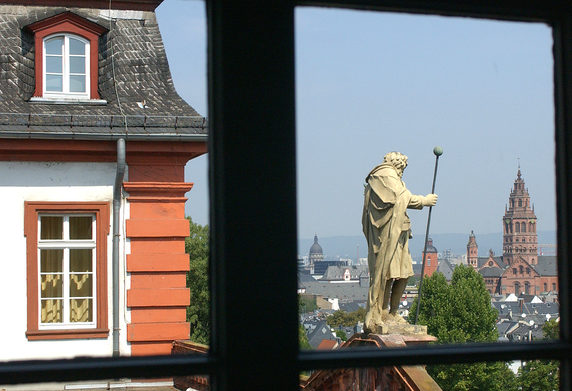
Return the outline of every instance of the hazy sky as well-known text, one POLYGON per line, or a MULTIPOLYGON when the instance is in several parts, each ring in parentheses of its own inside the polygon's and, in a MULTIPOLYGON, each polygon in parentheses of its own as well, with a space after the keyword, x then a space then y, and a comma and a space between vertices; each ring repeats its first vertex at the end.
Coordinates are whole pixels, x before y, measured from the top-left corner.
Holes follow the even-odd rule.
MULTIPOLYGON (((536 24, 311 8, 299 8, 296 13, 296 101, 298 158, 298 224, 300 237, 348 235, 360 235, 364 177, 388 151, 397 150, 409 156, 409 165, 404 174, 405 183, 413 193, 424 194, 430 192, 435 158, 431 150, 436 145, 443 146, 444 154, 440 159, 436 190, 440 198, 432 216, 432 233, 500 233, 502 216, 517 169, 517 157, 537 214, 539 230, 555 230, 554 151, 554 123, 551 31, 546 25, 536 24)), ((199 1, 165 0, 157 12, 176 88, 183 98, 202 114, 206 116, 206 29, 203 3, 199 1)), ((189 196, 187 213, 202 225, 208 223, 206 157, 192 160, 187 167, 187 180, 196 183, 189 196)), ((427 213, 413 210, 410 214, 415 232, 424 232, 427 213)))

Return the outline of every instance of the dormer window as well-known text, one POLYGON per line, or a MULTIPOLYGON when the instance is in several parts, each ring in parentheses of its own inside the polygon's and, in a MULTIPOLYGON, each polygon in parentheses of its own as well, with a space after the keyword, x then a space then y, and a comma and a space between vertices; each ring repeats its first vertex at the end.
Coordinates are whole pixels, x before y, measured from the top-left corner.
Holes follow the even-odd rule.
POLYGON ((60 97, 64 96, 89 99, 90 84, 89 71, 89 62, 90 42, 80 37, 69 34, 51 36, 46 38, 43 42, 44 55, 43 78, 43 97, 60 97))
POLYGON ((35 91, 31 101, 66 103, 92 101, 101 101, 98 91, 98 38, 108 30, 104 27, 70 12, 66 12, 34 23, 25 28, 34 34, 35 50, 35 91))

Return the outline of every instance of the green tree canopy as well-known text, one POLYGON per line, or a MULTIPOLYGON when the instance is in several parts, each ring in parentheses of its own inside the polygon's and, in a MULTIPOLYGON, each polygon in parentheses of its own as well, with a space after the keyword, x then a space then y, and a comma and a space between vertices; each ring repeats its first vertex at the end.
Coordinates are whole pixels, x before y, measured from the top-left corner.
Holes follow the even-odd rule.
POLYGON ((302 324, 299 324, 299 349, 302 350, 311 350, 312 348, 310 344, 306 333, 304 328, 302 324))
POLYGON ((331 327, 337 329, 341 327, 352 327, 356 325, 358 321, 363 323, 365 316, 365 309, 362 308, 350 313, 340 310, 335 312, 326 319, 327 324, 331 327))
MULTIPOLYGON (((493 342, 497 340, 496 321, 498 313, 491 305, 490 296, 481 275, 472 269, 461 265, 455 268, 450 285, 448 284, 443 274, 438 272, 423 280, 421 304, 418 323, 428 326, 428 333, 438 338, 438 343, 493 342)), ((443 365, 428 366, 427 370, 444 391, 475 391, 479 390, 506 391, 516 390, 515 375, 504 362, 443 365)), ((417 301, 412 304, 410 320, 412 323, 417 307, 417 301)))
MULTIPOLYGON (((428 326, 428 333, 438 338, 439 343, 492 342, 497 340, 496 320, 499 313, 491 305, 490 295, 481 276, 471 268, 460 265, 454 270, 451 282, 449 285, 443 274, 438 272, 423 280, 422 299, 418 323, 428 326)), ((410 311, 410 322, 412 322, 417 308, 417 301, 414 301, 410 311)))
POLYGON ((190 340, 204 344, 209 344, 209 297, 208 274, 208 260, 209 248, 208 225, 202 226, 193 222, 191 218, 187 217, 190 223, 190 235, 185 240, 185 251, 189 254, 190 262, 190 269, 187 275, 187 285, 190 289, 191 298, 189 307, 187 307, 187 319, 190 323, 190 340))

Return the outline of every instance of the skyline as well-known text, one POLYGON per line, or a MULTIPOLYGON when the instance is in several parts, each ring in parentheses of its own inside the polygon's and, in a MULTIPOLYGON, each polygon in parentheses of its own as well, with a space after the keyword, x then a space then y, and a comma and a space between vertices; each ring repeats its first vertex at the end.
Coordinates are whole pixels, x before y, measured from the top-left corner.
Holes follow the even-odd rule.
MULTIPOLYGON (((431 233, 500 232, 502 217, 517 170, 518 160, 538 218, 539 230, 555 230, 554 125, 551 30, 543 24, 489 21, 472 19, 310 8, 298 8, 295 15, 296 75, 297 176, 299 238, 360 235, 364 177, 392 149, 408 154, 409 165, 404 174, 405 185, 416 195, 430 192, 435 159, 432 150, 435 145, 443 146, 444 154, 440 159, 436 185, 439 201, 433 210, 431 233)), ((177 92, 202 114, 206 116, 206 29, 203 3, 169 0, 158 8, 157 12, 177 92)), ((206 156, 190 161, 186 170, 186 179, 195 183, 187 204, 187 213, 200 225, 208 222, 206 156)), ((424 234, 427 210, 409 212, 415 236, 424 234)))

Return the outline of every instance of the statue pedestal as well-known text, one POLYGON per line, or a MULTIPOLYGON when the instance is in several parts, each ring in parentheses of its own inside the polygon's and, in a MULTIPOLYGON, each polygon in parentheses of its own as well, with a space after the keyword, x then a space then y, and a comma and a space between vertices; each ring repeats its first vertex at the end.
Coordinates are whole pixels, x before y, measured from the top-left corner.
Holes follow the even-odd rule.
POLYGON ((375 334, 379 334, 384 335, 389 334, 412 335, 427 335, 427 326, 421 325, 413 325, 406 323, 386 323, 382 325, 376 325, 375 327, 376 329, 372 332, 375 334))

